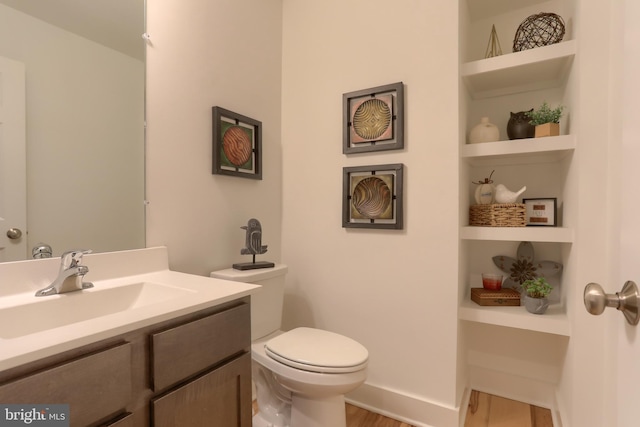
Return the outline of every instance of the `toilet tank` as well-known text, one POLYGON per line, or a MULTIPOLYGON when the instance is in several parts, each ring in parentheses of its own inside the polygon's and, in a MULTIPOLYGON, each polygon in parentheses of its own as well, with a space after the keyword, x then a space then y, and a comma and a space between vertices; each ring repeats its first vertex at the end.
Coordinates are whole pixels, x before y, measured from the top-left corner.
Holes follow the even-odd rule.
POLYGON ((215 278, 233 281, 255 284, 263 287, 251 295, 251 327, 252 341, 267 335, 280 329, 282 321, 282 312, 284 296, 285 276, 288 270, 287 266, 283 264, 277 264, 273 267, 250 270, 244 270, 228 269, 211 272, 210 276, 215 278))

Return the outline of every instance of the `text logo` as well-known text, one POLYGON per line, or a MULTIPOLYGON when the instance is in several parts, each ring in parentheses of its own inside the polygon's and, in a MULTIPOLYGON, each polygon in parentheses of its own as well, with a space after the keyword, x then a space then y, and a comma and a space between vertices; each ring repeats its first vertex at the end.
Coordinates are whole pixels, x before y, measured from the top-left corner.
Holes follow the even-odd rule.
POLYGON ((41 427, 69 427, 69 405, 65 404, 0 404, 0 427, 32 426, 41 427))

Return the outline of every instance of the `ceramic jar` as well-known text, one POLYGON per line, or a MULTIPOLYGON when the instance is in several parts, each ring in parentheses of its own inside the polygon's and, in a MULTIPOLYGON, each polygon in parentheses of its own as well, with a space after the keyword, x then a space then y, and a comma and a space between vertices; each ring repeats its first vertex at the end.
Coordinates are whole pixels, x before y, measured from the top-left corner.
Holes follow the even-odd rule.
POLYGON ((482 117, 480 123, 475 126, 471 131, 469 137, 469 143, 473 144, 477 143, 499 141, 500 137, 500 133, 498 127, 490 122, 488 117, 482 117))
POLYGON ((529 296, 525 294, 524 297, 524 304, 527 311, 533 314, 544 314, 548 308, 549 304, 548 298, 534 298, 529 296))
POLYGON ((515 113, 511 112, 510 114, 510 118, 507 125, 507 134, 510 140, 518 139, 531 138, 535 137, 535 126, 530 124, 530 119, 527 114, 534 110, 530 110, 528 111, 523 111, 515 113))

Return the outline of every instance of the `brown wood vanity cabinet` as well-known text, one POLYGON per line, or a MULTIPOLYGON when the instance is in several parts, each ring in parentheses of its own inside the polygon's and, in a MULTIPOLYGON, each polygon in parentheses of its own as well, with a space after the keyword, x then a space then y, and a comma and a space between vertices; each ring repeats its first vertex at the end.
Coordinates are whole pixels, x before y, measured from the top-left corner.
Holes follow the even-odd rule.
POLYGON ((70 408, 70 423, 72 427, 100 426, 123 427, 251 427, 251 400, 250 309, 248 297, 183 316, 0 373, 0 403, 55 404, 66 403, 70 408))
POLYGON ((193 426, 212 426, 216 427, 251 426, 251 356, 249 351, 251 338, 249 304, 244 304, 203 318, 159 332, 151 334, 152 380, 154 391, 170 390, 152 399, 152 419, 154 427, 193 426))

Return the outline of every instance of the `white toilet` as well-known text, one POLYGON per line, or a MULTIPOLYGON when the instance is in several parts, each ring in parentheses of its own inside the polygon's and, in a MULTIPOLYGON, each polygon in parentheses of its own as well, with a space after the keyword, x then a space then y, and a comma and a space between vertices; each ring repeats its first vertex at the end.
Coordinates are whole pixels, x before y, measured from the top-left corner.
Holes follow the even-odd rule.
POLYGON ((346 427, 344 394, 355 389, 365 381, 368 356, 366 348, 354 340, 338 334, 314 328, 299 328, 286 332, 280 331, 287 265, 278 264, 272 268, 239 271, 230 269, 212 272, 210 277, 262 285, 261 289, 251 297, 252 352, 253 366, 253 378, 259 411, 253 418, 253 427, 346 427))

